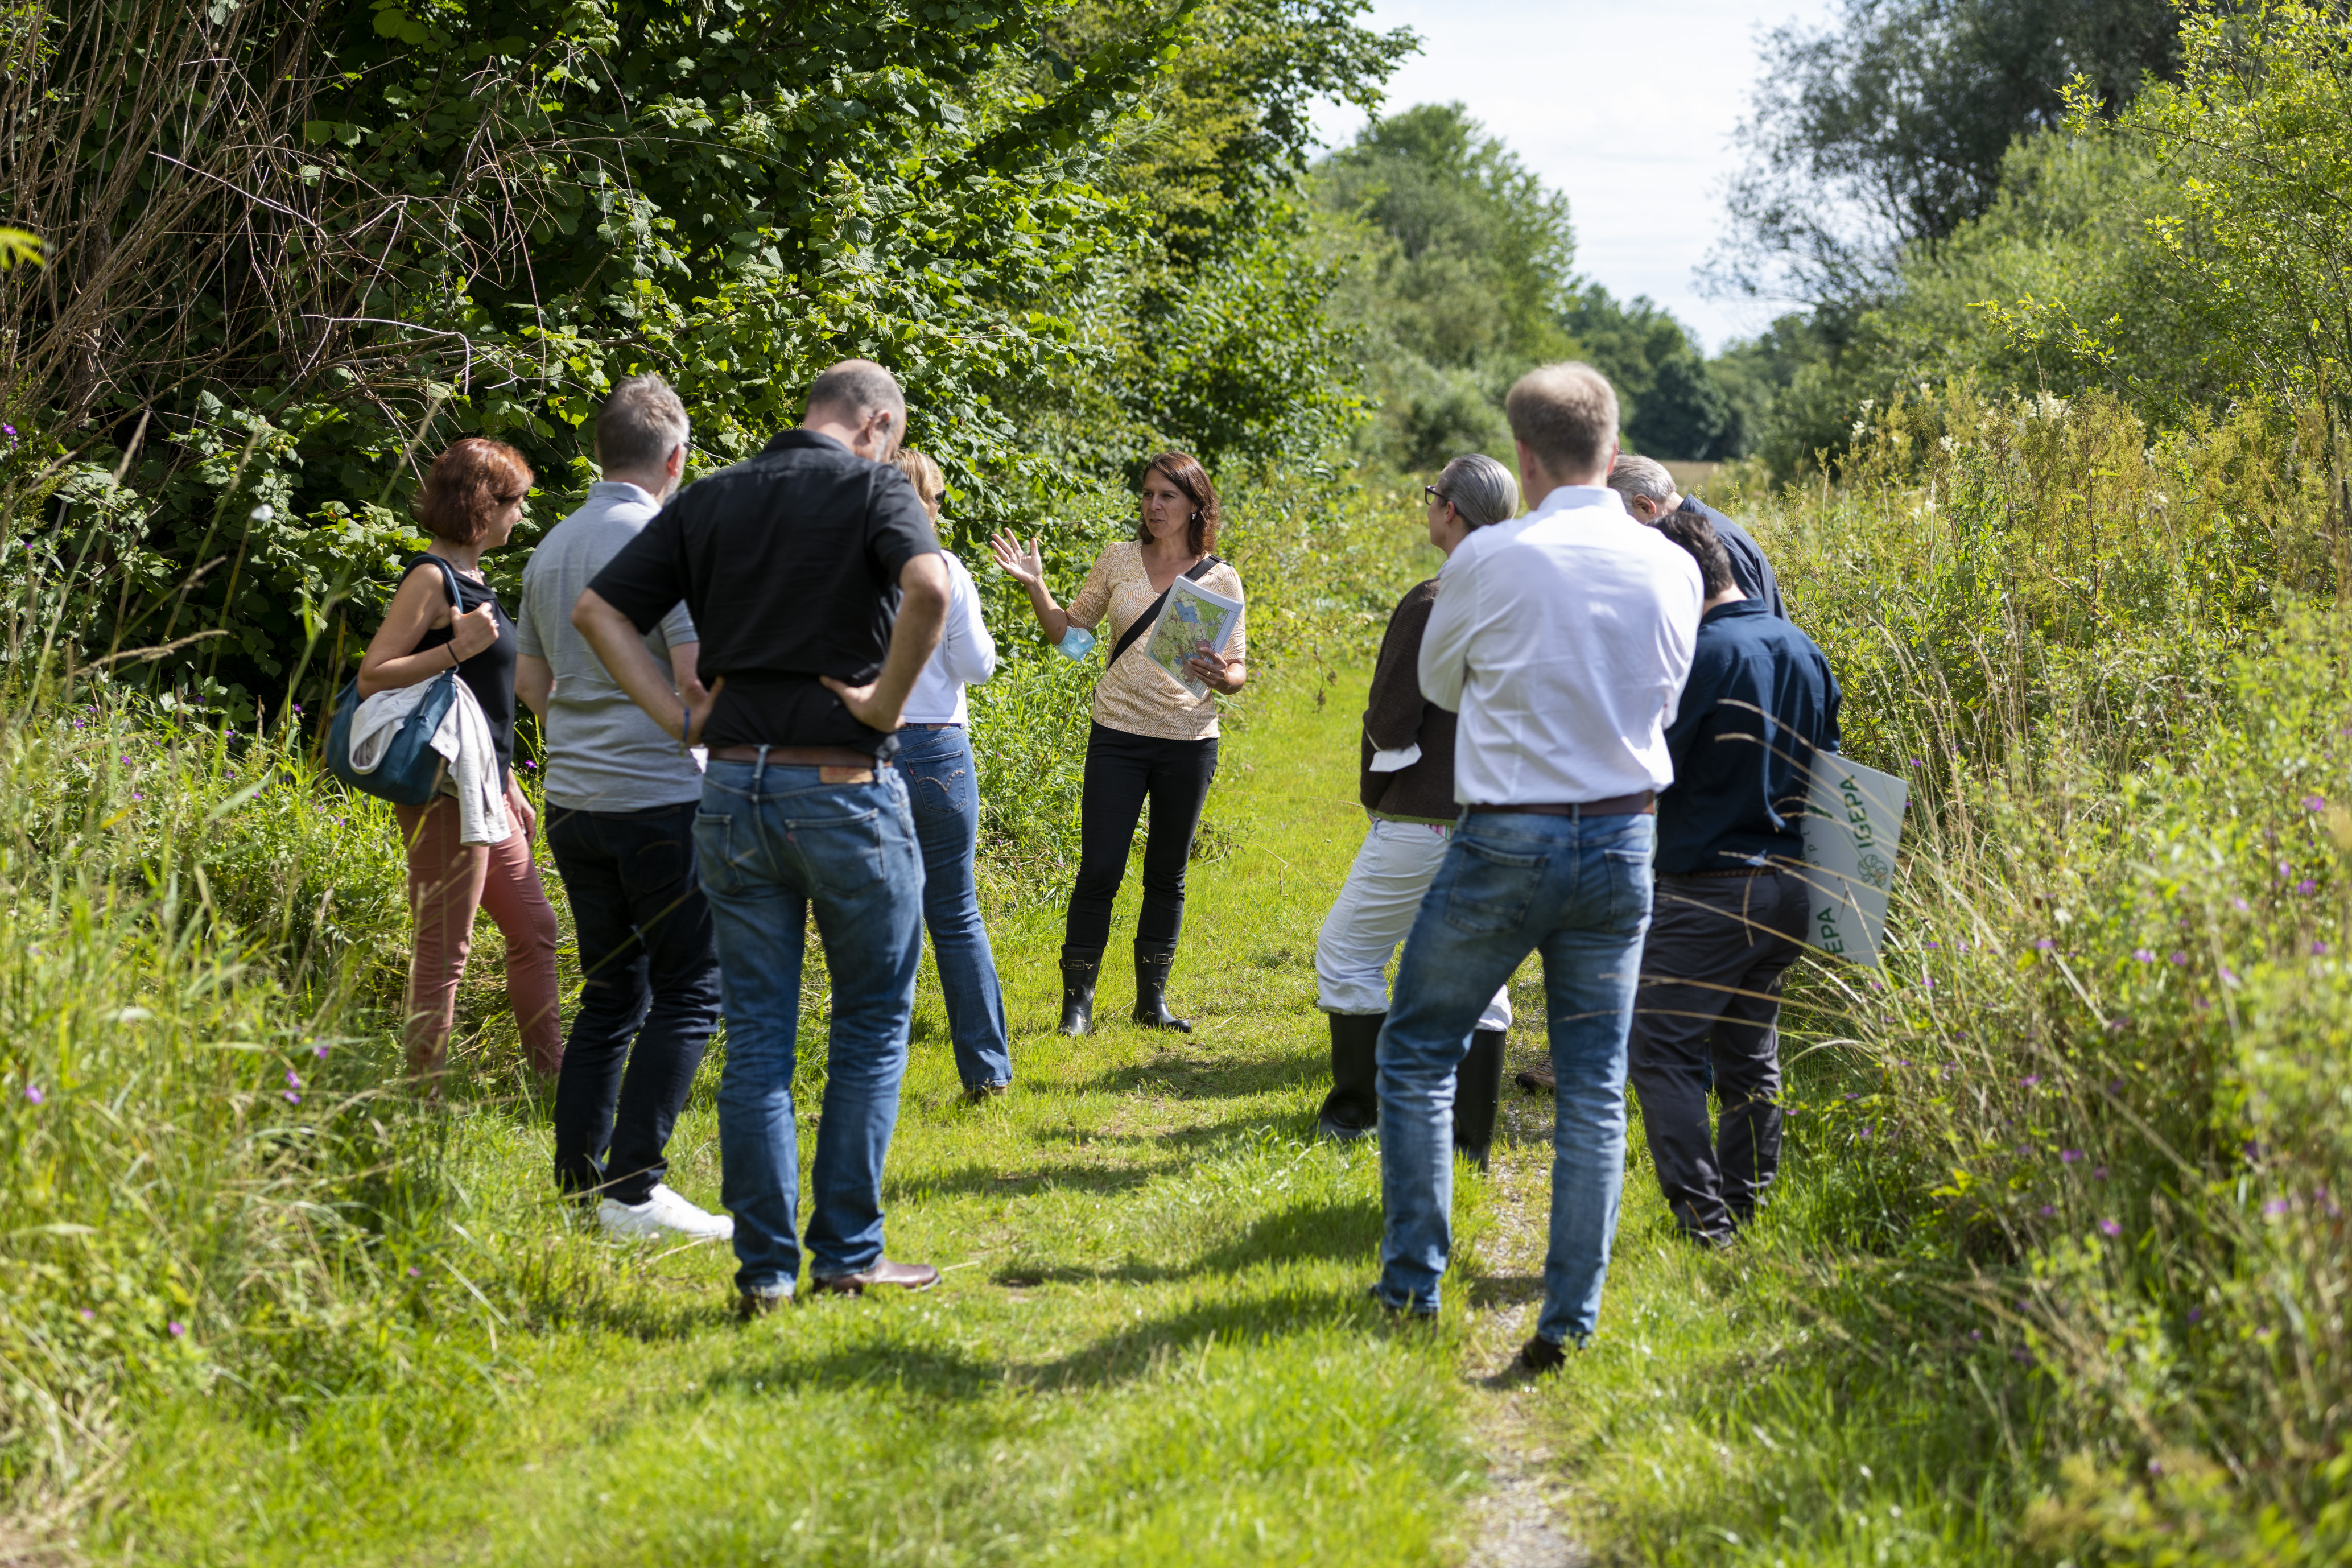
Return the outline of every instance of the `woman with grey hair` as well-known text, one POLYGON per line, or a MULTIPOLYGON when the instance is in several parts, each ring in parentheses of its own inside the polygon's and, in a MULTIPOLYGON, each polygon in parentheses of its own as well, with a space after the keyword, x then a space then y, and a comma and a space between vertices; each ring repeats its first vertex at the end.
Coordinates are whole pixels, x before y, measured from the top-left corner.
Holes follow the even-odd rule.
MULTIPOLYGON (((1441 581, 1433 578, 1409 590, 1392 614, 1376 661, 1360 742, 1360 795, 1372 820, 1351 870, 1319 933, 1317 953, 1319 1005, 1330 1016, 1333 1087, 1318 1118, 1324 1134, 1346 1142, 1373 1131, 1377 1121, 1376 1046, 1389 1007, 1385 973, 1444 858, 1458 811, 1454 790, 1454 714, 1427 702, 1419 688, 1417 657, 1441 581)), ((1481 528, 1507 520, 1519 511, 1519 488, 1507 468, 1489 457, 1456 457, 1425 489, 1429 541, 1450 558, 1481 528)), ((1502 1075, 1504 1037, 1511 1018, 1507 991, 1498 991, 1480 1018, 1456 1077, 1454 1146, 1484 1169, 1492 1140, 1502 1075)))

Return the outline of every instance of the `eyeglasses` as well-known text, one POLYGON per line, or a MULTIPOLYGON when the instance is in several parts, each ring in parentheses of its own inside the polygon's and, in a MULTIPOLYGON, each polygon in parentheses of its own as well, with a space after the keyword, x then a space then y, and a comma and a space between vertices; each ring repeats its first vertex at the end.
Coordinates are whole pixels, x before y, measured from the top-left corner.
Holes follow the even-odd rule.
POLYGON ((1450 498, 1445 495, 1434 485, 1424 485, 1424 493, 1431 498, 1433 501, 1441 502, 1451 505, 1450 498))

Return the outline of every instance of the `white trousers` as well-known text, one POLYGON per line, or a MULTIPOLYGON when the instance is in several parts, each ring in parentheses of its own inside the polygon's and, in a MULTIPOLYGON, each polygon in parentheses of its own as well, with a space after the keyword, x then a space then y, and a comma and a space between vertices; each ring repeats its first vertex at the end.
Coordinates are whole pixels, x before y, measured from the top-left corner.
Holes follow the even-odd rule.
MULTIPOLYGON (((1424 894, 1440 868, 1451 837, 1451 826, 1374 819, 1340 892, 1319 932, 1317 952, 1319 1007, 1340 1014, 1380 1014, 1390 1010, 1385 969, 1414 922, 1424 894)), ((1507 986, 1494 995, 1477 1023, 1480 1030, 1507 1030, 1512 1019, 1507 986)))

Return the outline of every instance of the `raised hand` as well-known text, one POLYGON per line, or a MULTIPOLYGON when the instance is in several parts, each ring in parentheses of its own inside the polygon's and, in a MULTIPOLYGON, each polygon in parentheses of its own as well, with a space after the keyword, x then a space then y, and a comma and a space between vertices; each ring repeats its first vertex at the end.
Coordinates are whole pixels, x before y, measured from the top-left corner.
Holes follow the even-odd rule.
POLYGON ((1041 551, 1034 536, 1024 547, 1014 534, 1000 531, 990 541, 992 552, 1000 569, 1029 588, 1043 587, 1044 572, 1041 551))

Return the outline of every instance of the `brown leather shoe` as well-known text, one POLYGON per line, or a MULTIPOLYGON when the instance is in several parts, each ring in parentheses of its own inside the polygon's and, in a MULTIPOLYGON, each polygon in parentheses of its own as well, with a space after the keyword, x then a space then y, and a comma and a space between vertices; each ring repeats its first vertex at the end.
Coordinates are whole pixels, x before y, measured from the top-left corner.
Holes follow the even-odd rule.
POLYGON ((870 1286, 895 1286, 912 1291, 927 1289, 940 1282, 940 1270, 929 1265, 908 1265, 879 1258, 866 1269, 855 1273, 827 1277, 811 1276, 812 1289, 817 1294, 859 1296, 870 1286))

